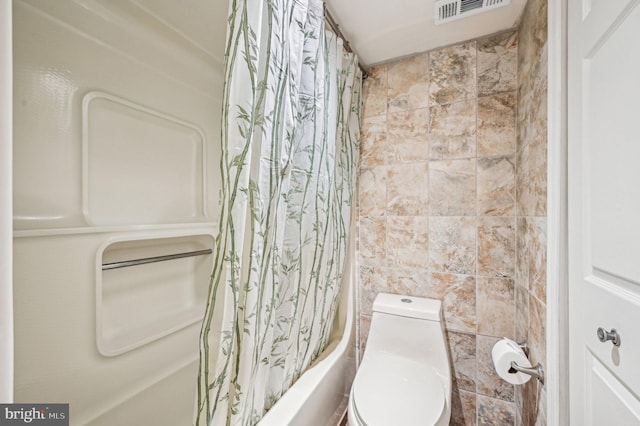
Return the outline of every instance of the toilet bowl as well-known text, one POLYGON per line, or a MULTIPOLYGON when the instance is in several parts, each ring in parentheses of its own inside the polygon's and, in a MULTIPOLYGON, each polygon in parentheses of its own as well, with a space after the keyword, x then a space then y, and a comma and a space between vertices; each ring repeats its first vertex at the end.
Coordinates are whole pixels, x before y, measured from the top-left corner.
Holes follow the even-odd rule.
POLYGON ((365 351, 350 392, 348 411, 349 426, 445 426, 449 424, 451 413, 451 379, 449 356, 446 348, 440 300, 379 293, 374 302, 372 318, 365 351))

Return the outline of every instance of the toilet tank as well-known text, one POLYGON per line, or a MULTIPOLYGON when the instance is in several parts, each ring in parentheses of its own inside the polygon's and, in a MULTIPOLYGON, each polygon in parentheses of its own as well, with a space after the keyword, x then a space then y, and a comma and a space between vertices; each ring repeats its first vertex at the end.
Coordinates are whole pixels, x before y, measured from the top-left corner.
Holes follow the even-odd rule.
POLYGON ((410 318, 423 319, 434 321, 441 321, 442 317, 441 303, 439 300, 419 297, 415 297, 391 294, 383 293, 379 293, 376 298, 373 305, 373 313, 378 312, 401 316, 410 318))
POLYGON ((397 355, 419 363, 428 363, 440 375, 444 378, 450 378, 449 357, 445 341, 441 302, 433 299, 379 293, 374 302, 372 319, 363 359, 381 353, 397 355))

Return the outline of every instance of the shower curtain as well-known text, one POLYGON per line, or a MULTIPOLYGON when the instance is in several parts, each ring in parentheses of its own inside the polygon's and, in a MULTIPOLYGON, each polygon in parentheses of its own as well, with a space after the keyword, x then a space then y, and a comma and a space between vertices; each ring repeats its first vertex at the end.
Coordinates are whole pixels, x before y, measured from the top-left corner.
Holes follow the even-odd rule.
POLYGON ((344 51, 342 41, 324 28, 322 0, 231 0, 227 34, 222 140, 220 217, 207 307, 201 331, 195 425, 254 425, 322 352, 329 340, 335 316, 348 246, 358 160, 362 77, 355 56, 344 51), (215 315, 222 315, 222 330, 214 325, 215 315))

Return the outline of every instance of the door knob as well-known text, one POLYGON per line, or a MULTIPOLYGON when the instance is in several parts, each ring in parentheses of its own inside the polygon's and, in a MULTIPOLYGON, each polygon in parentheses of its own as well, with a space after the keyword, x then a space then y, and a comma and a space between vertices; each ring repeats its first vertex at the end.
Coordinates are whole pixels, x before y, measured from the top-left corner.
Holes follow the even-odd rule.
POLYGON ((616 346, 620 346, 621 340, 619 335, 615 329, 611 329, 611 331, 608 331, 601 327, 599 327, 597 331, 597 335, 600 342, 606 342, 610 340, 616 346))

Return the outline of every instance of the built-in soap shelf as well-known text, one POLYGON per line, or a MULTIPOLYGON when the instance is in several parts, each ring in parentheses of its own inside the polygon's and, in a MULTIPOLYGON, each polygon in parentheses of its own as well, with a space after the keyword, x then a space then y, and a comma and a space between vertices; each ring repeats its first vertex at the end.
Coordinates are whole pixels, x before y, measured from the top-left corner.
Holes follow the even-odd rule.
POLYGON ((103 226, 149 224, 190 223, 207 219, 205 179, 206 139, 202 130, 193 124, 148 107, 105 92, 94 91, 86 94, 82 102, 82 147, 83 159, 82 166, 83 212, 86 222, 91 226, 103 226))
POLYGON ((213 237, 209 235, 189 235, 175 237, 110 240, 99 250, 96 261, 96 292, 97 344, 100 354, 107 356, 118 355, 168 335, 201 320, 204 310, 212 264, 213 237), (153 259, 152 262, 130 262, 153 259), (115 268, 102 265, 120 265, 115 268))

